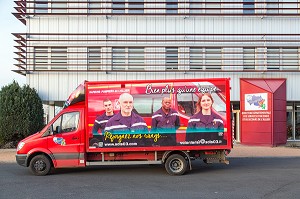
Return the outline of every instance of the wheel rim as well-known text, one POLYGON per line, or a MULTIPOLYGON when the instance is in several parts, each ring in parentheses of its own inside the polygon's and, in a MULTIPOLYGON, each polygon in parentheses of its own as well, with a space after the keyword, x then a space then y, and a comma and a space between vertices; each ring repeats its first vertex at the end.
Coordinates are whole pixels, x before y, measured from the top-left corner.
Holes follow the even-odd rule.
POLYGON ((170 164, 170 170, 171 168, 172 172, 176 172, 174 173, 179 172, 181 171, 183 167, 183 163, 182 161, 178 159, 175 159, 171 161, 170 164))
POLYGON ((34 165, 34 169, 39 172, 40 172, 44 171, 46 167, 46 163, 42 160, 39 160, 35 162, 34 165))

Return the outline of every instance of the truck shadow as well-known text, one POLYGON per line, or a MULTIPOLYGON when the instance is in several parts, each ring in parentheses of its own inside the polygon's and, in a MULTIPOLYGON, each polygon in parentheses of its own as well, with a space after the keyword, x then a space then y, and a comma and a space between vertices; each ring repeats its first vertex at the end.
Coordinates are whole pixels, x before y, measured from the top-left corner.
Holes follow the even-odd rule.
POLYGON ((85 173, 89 175, 107 175, 110 173, 112 173, 120 175, 128 174, 128 173, 136 175, 143 174, 152 173, 151 175, 153 175, 153 173, 166 174, 167 174, 165 170, 163 165, 123 165, 125 166, 119 165, 115 165, 117 166, 92 166, 84 168, 68 168, 52 169, 50 175, 60 175, 76 173, 85 173))
MULTIPOLYGON (((198 174, 205 175, 209 175, 213 173, 223 174, 228 173, 245 171, 249 172, 256 171, 260 169, 286 169, 286 162, 298 162, 300 166, 300 157, 276 157, 268 158, 270 157, 256 158, 239 158, 233 157, 229 158, 229 165, 223 164, 207 164, 200 160, 196 160, 192 161, 192 171, 187 171, 185 175, 193 175, 198 174)), ((121 175, 142 175, 147 176, 164 175, 169 176, 165 170, 164 165, 124 165, 122 166, 118 165, 116 166, 92 166, 84 168, 68 168, 52 169, 50 175, 50 176, 75 174, 80 175, 100 176, 121 175)), ((27 168, 21 167, 15 163, 0 162, 0 169, 9 171, 12 170, 14 175, 19 175, 23 176, 31 175, 27 168)))
MULTIPOLYGON (((293 160, 291 159, 296 159, 300 160, 300 158, 228 158, 230 162, 229 165, 216 163, 212 164, 207 164, 200 160, 192 160, 192 171, 187 171, 185 175, 209 173, 218 173, 235 171, 241 169, 245 169, 249 168, 254 170, 259 169, 266 168, 266 166, 271 169, 272 167, 276 167, 285 166, 284 162, 293 160)), ((145 175, 149 174, 154 175, 156 174, 161 175, 167 175, 169 176, 165 170, 164 165, 125 165, 121 166, 119 165, 117 166, 93 166, 85 168, 76 168, 58 169, 54 169, 51 173, 51 175, 58 175, 76 173, 80 172, 81 173, 93 174, 102 175, 107 175, 108 173, 112 173, 122 175, 130 173, 132 175, 145 175)))

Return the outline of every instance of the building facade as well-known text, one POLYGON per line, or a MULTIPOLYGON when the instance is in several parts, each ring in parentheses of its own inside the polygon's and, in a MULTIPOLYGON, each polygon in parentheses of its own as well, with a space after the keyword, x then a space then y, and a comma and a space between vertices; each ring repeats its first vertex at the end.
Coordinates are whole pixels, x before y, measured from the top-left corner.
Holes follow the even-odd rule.
POLYGON ((27 82, 30 86, 36 88, 44 103, 51 105, 48 113, 50 119, 55 113, 54 106, 59 106, 77 86, 85 80, 96 80, 100 81, 113 80, 166 79, 180 79, 226 77, 231 77, 231 99, 236 117, 236 139, 239 140, 240 78, 286 78, 287 90, 287 130, 288 140, 300 141, 300 94, 297 90, 300 82, 300 67, 299 63, 300 51, 300 0, 228 0, 78 0, 17 0, 14 14, 27 28, 26 33, 13 33, 16 39, 16 62, 14 71, 26 76, 27 82))

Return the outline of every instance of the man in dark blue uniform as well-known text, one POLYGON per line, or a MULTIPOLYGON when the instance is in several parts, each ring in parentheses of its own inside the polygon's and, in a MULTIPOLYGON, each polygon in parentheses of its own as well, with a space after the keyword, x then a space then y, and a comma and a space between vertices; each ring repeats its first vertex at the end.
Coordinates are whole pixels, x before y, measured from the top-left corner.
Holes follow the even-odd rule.
POLYGON ((101 115, 97 116, 94 122, 94 125, 92 130, 93 136, 93 137, 90 141, 90 146, 94 146, 99 147, 99 141, 102 140, 99 136, 103 136, 103 132, 106 124, 110 118, 114 116, 113 108, 111 100, 107 99, 106 98, 103 102, 103 107, 105 111, 106 112, 101 115))
MULTIPOLYGON (((106 135, 110 134, 131 134, 129 135, 137 134, 141 134, 143 138, 143 134, 148 133, 148 130, 147 125, 142 117, 132 111, 133 109, 133 96, 128 93, 122 93, 119 98, 120 108, 120 112, 118 113, 110 119, 108 121, 105 127, 105 133, 106 135)), ((146 143, 139 143, 144 145, 146 143)))
POLYGON ((152 117, 152 121, 151 132, 154 133, 164 133, 163 137, 160 140, 159 145, 172 145, 176 144, 176 131, 180 126, 180 121, 179 116, 177 111, 171 108, 171 99, 166 97, 165 96, 162 100, 162 107, 154 113, 152 117), (169 139, 164 139, 164 138, 168 138, 169 139))
POLYGON ((104 129, 106 124, 110 118, 114 116, 113 108, 112 103, 109 99, 107 99, 103 101, 103 105, 105 112, 103 114, 96 117, 93 128, 93 134, 102 133, 102 132, 104 129))

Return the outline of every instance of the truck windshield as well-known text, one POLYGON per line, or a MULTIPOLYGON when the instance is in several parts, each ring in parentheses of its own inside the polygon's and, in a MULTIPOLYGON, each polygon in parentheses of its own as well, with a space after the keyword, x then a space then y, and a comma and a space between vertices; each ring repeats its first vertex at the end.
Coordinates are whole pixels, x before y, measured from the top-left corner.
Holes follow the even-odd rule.
POLYGON ((68 107, 68 106, 85 100, 85 92, 84 83, 81 84, 73 91, 65 102, 63 107, 64 109, 68 107))

